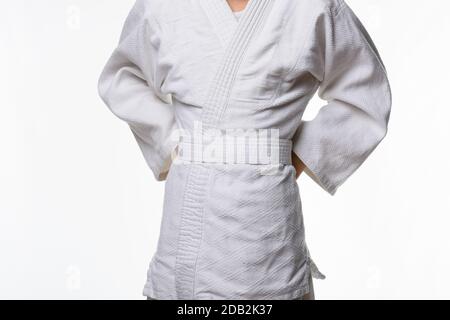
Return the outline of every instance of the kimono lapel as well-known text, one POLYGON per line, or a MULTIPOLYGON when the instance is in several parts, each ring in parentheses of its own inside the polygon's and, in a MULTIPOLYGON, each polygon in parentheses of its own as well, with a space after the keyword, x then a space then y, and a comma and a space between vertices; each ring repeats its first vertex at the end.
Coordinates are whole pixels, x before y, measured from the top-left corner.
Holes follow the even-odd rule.
POLYGON ((216 22, 216 30, 220 30, 223 32, 222 36, 226 39, 226 45, 222 59, 208 92, 204 105, 202 117, 203 127, 206 129, 217 126, 223 113, 226 109, 229 96, 237 73, 246 51, 252 39, 266 18, 274 0, 249 0, 249 1, 240 19, 236 19, 231 9, 226 0, 200 0, 204 3, 210 3, 213 7, 213 3, 219 8, 216 12, 221 13, 228 22, 228 26, 233 27, 231 36, 224 28, 225 25, 220 22, 216 22))
POLYGON ((215 32, 221 40, 222 44, 224 48, 228 45, 237 27, 238 22, 234 16, 232 11, 226 0, 200 0, 200 4, 207 15, 213 28, 215 32))

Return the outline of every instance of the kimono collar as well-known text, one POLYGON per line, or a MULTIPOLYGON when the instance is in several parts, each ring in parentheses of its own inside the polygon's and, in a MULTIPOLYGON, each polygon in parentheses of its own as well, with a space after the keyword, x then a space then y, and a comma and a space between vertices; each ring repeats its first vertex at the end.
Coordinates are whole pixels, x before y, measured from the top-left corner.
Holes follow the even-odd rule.
POLYGON ((273 0, 249 0, 244 10, 241 11, 240 19, 236 18, 234 13, 226 0, 199 0, 201 5, 208 17, 216 33, 220 38, 225 48, 229 44, 235 34, 239 33, 238 29, 246 28, 251 26, 267 10, 265 10, 273 0))

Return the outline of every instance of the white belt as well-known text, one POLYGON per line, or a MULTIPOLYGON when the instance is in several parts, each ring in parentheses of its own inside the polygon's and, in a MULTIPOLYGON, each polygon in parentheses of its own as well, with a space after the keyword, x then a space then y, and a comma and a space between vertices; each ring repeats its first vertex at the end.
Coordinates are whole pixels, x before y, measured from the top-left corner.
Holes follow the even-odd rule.
POLYGON ((196 139, 183 137, 178 143, 178 148, 177 157, 179 161, 194 163, 250 164, 263 165, 291 164, 292 140, 276 138, 262 139, 254 137, 221 136, 212 138, 201 136, 196 139))

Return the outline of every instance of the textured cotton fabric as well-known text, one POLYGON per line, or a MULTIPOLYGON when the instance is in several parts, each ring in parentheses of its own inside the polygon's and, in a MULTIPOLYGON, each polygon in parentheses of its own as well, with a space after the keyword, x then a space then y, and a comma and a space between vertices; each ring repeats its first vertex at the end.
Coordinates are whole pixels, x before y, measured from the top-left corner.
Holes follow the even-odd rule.
POLYGON ((150 263, 143 295, 157 299, 295 299, 309 292, 309 277, 323 278, 311 258, 306 243, 301 203, 294 166, 285 160, 270 174, 265 174, 260 162, 229 164, 202 162, 177 162, 172 157, 178 144, 171 134, 180 129, 193 133, 195 123, 200 122, 208 128, 228 129, 245 128, 278 130, 280 141, 292 141, 292 151, 307 165, 306 173, 332 196, 366 159, 386 135, 391 103, 390 89, 384 66, 374 44, 353 11, 341 0, 251 0, 238 20, 225 0, 138 0, 126 20, 119 43, 105 67, 99 81, 99 93, 114 114, 128 123, 155 178, 160 181, 166 180, 163 217, 157 249, 150 263), (312 121, 303 121, 302 117, 309 101, 316 92, 327 102, 312 121))
MULTIPOLYGON (((309 280, 309 292, 306 294, 294 300, 315 300, 314 288, 313 281, 311 274, 310 273, 309 280)), ((152 297, 147 297, 147 300, 157 300, 159 299, 150 298, 152 297)))

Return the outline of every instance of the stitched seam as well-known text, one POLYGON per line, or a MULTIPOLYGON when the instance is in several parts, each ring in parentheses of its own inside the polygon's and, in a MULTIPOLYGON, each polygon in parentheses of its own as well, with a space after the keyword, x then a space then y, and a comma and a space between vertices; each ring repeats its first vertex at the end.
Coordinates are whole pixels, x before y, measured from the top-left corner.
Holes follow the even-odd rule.
MULTIPOLYGON (((205 205, 203 205, 202 209, 201 230, 200 244, 198 250, 196 258, 194 265, 193 287, 192 295, 193 299, 195 299, 195 295, 197 282, 197 278, 198 260, 204 244, 204 223, 205 225, 204 219, 205 205)), ((215 172, 211 172, 209 175, 207 184, 208 190, 207 194, 205 196, 206 199, 210 199, 212 181, 216 174, 215 172)))

